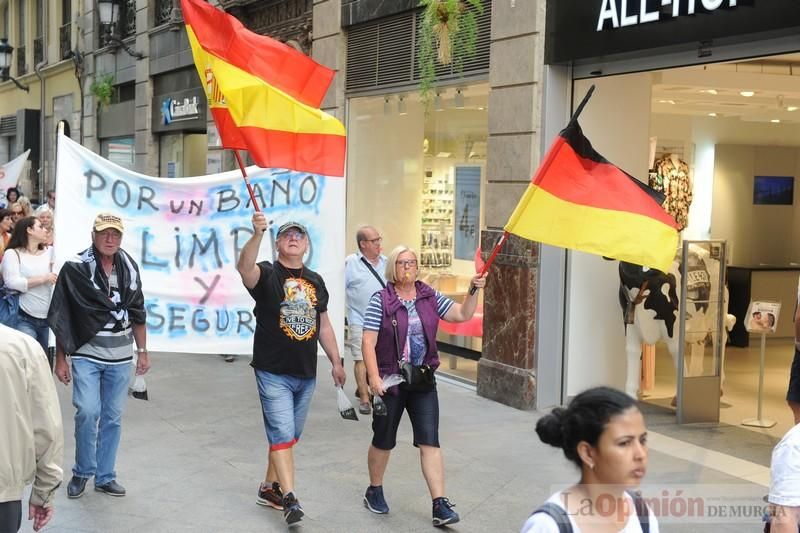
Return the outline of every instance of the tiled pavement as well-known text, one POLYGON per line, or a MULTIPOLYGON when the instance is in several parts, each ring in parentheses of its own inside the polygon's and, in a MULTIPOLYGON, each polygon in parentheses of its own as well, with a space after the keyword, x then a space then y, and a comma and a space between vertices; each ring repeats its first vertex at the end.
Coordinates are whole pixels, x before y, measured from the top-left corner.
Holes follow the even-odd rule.
MULTIPOLYGON (((65 428, 65 482, 58 492, 55 515, 48 532, 258 532, 287 530, 280 512, 254 504, 256 488, 263 475, 266 447, 253 373, 245 357, 226 364, 221 357, 177 354, 152 354, 153 371, 148 376, 149 401, 129 399, 124 420, 122 443, 117 462, 118 480, 129 490, 126 498, 113 498, 89 489, 81 499, 67 500, 65 489, 74 454, 71 390, 58 383, 65 428)), ((557 487, 574 482, 578 474, 559 451, 540 443, 533 429, 538 413, 522 412, 482 398, 462 386, 441 382, 439 388, 442 416, 440 434, 446 465, 447 492, 463 519, 450 530, 464 532, 517 532, 529 513, 557 487)), ((355 422, 340 419, 327 361, 321 358, 317 388, 304 436, 296 448, 297 492, 307 516, 293 531, 322 532, 407 532, 432 531, 430 501, 419 467, 418 453, 411 445, 410 425, 404 420, 387 472, 385 490, 391 514, 378 516, 364 509, 361 499, 367 483, 366 452, 371 436, 369 416, 355 422)), ((745 460, 711 450, 721 439, 730 455, 736 451, 736 435, 703 428, 675 428, 664 413, 647 414, 654 432, 645 495, 659 497, 666 493, 700 494, 709 501, 759 506, 766 491, 765 463, 771 443, 742 440, 745 460)), ((707 508, 705 517, 662 519, 661 531, 737 532, 761 530, 757 518, 711 518, 707 508)), ((353 391, 351 374, 346 390, 353 391)), ((22 531, 32 530, 26 521, 22 531)))

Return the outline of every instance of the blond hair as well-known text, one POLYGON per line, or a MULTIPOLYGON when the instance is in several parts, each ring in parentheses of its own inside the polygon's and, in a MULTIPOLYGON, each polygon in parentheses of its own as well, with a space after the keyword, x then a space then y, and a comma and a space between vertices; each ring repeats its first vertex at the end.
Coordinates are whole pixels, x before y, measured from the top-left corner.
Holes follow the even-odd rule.
POLYGON ((417 254, 415 250, 404 245, 399 245, 391 251, 388 257, 385 271, 385 275, 387 282, 396 283, 397 279, 396 262, 399 255, 405 252, 411 252, 414 256, 415 260, 418 260, 417 254))

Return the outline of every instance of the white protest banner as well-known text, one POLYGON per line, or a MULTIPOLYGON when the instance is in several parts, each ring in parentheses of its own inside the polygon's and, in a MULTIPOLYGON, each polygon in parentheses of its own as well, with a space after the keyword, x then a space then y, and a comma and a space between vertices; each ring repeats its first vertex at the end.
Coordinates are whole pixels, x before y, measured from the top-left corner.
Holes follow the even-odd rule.
POLYGON ((0 166, 0 208, 8 207, 6 198, 7 188, 16 187, 22 171, 30 153, 30 148, 18 157, 0 166))
MULTIPOLYGON (((148 348, 152 351, 223 354, 252 354, 252 338, 255 327, 254 302, 242 284, 236 265, 241 249, 252 234, 252 205, 239 170, 200 177, 169 179, 146 176, 115 165, 64 136, 59 136, 57 184, 58 207, 55 211, 55 250, 57 267, 73 255, 91 245, 91 229, 95 216, 101 212, 110 212, 122 217, 125 228, 122 246, 137 262, 141 271, 147 311, 148 348)), ((277 169, 250 167, 248 172, 257 200, 269 223, 269 238, 264 238, 259 259, 273 261, 275 232, 286 221, 298 221, 308 228, 311 246, 304 263, 323 277, 330 295, 329 315, 341 348, 344 325, 344 261, 345 179, 277 169)))

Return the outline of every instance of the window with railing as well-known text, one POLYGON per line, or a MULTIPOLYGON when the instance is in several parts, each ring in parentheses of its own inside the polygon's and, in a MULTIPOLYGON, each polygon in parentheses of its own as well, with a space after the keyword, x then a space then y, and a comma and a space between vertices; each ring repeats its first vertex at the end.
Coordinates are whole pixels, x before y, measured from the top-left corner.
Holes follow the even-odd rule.
POLYGON ((175 6, 173 0, 157 0, 156 4, 155 23, 156 26, 166 24, 170 22, 172 10, 175 6))
POLYGON ((64 59, 68 58, 71 50, 71 23, 63 24, 59 29, 59 48, 60 58, 64 59))
POLYGON ((72 48, 71 39, 71 34, 72 18, 71 7, 72 3, 71 0, 61 0, 61 24, 59 28, 59 57, 62 59, 67 59, 72 48))
POLYGON ((36 0, 35 24, 36 24, 35 28, 36 32, 33 44, 34 46, 34 64, 37 65, 43 61, 44 54, 43 43, 44 21, 44 0, 36 0))
POLYGON ((18 40, 18 44, 16 48, 17 70, 17 75, 20 76, 27 73, 27 66, 25 50, 26 38, 26 4, 25 0, 20 0, 18 6, 18 25, 17 30, 18 40))
POLYGON ((14 51, 16 55, 17 67, 17 76, 21 76, 27 73, 26 50, 26 46, 18 46, 14 51))
POLYGON ((38 37, 33 40, 34 49, 33 47, 34 53, 34 64, 37 65, 43 61, 43 37, 38 37))
POLYGON ((136 0, 126 0, 122 5, 123 7, 120 14, 119 31, 121 38, 125 38, 136 34, 136 0))

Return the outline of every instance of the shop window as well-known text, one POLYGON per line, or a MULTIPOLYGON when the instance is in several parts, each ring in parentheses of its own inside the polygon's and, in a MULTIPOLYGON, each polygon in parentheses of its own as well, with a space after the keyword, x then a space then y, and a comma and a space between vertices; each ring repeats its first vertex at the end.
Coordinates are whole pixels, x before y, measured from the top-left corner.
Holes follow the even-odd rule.
MULTIPOLYGON (((349 249, 355 250, 355 231, 363 224, 373 225, 381 232, 386 255, 397 245, 404 244, 417 250, 422 279, 458 301, 465 295, 475 270, 475 255, 483 223, 483 190, 486 179, 485 166, 488 129, 488 84, 475 84, 468 86, 441 90, 427 113, 416 93, 388 94, 382 96, 351 98, 349 103, 347 189, 347 240, 349 249)), ((441 334, 439 340, 477 353, 481 350, 480 323, 465 334, 441 334)))
POLYGON ((165 178, 177 178, 181 177, 205 175, 207 162, 207 138, 205 134, 173 133, 175 134, 162 134, 159 138, 159 176, 165 178))
POLYGON ((114 163, 130 170, 134 169, 134 137, 118 137, 101 140, 101 156, 114 163))

